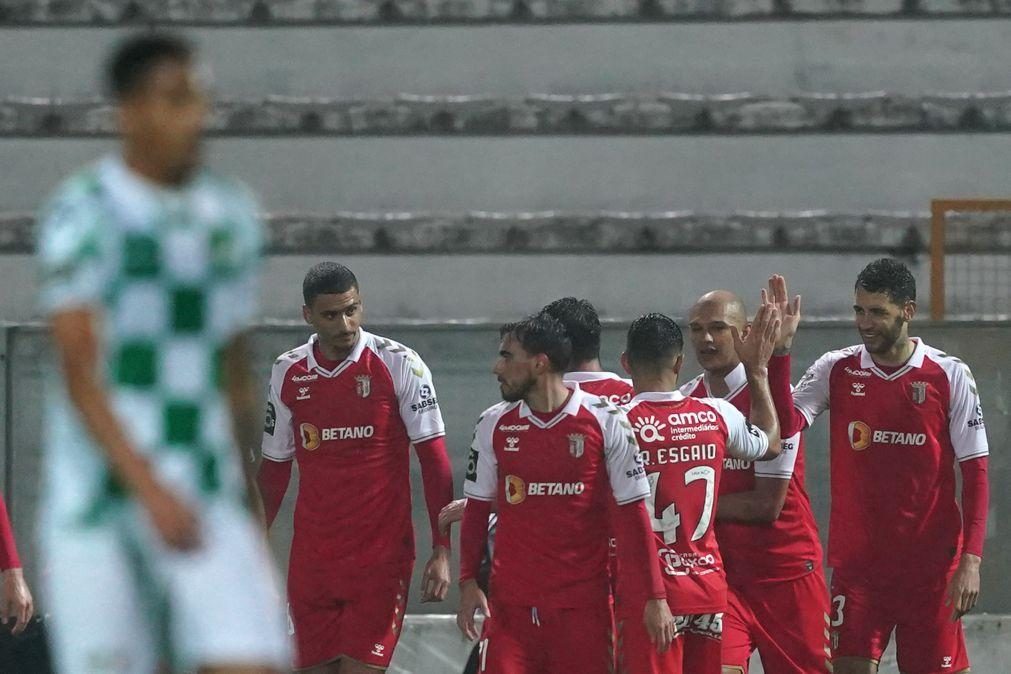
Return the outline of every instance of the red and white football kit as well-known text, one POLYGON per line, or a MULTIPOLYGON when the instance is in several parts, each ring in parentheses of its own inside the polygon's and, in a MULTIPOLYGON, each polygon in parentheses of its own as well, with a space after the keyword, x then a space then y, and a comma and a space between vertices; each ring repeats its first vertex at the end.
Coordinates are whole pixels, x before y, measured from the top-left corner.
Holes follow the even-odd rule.
POLYGON ((679 632, 667 653, 658 654, 649 639, 636 606, 626 606, 623 576, 619 576, 616 613, 619 637, 618 669, 625 674, 720 674, 722 620, 728 591, 714 525, 724 457, 753 462, 767 453, 769 437, 749 424, 740 412, 724 400, 688 398, 678 392, 650 392, 637 394, 627 407, 628 418, 638 438, 640 452, 651 489, 647 505, 652 522, 657 559, 666 587, 667 601, 678 622, 679 632))
MULTIPOLYGON (((608 530, 613 512, 626 507, 641 517, 642 570, 650 569, 646 555, 649 531, 643 501, 650 492, 625 413, 605 400, 570 385, 572 392, 563 408, 549 416, 534 412, 523 402, 503 402, 488 409, 479 420, 469 458, 464 492, 472 504, 495 501, 498 517, 489 599, 492 615, 483 626, 480 671, 495 674, 537 674, 545 672, 572 672, 605 674, 612 666, 608 570, 608 530)), ((461 579, 473 577, 477 563, 469 559, 468 518, 465 514, 461 546, 461 579)))
MULTIPOLYGON (((769 462, 754 462, 725 458, 720 486, 720 495, 754 491, 757 477, 790 480, 780 516, 770 524, 717 521, 716 534, 725 565, 729 590, 723 625, 723 666, 747 672, 752 652, 758 649, 766 674, 822 674, 830 671, 829 641, 826 632, 830 600, 822 566, 823 557, 814 514, 805 488, 803 436, 792 420, 793 402, 789 386, 790 356, 774 356, 769 362, 769 380, 777 410, 781 409, 782 454, 769 462)), ((748 416, 751 402, 743 363, 725 377, 729 391, 723 399, 748 416)), ((693 397, 713 397, 705 374, 685 383, 680 392, 693 397)))
MULTIPOLYGON (((612 372, 569 372, 564 375, 564 382, 578 385, 585 392, 595 396, 603 397, 613 404, 618 405, 626 405, 634 395, 634 389, 630 380, 622 378, 612 372)), ((612 597, 616 588, 617 567, 616 541, 612 533, 610 540, 609 563, 609 571, 611 578, 612 597)))
MULTIPOLYGON (((979 397, 971 374, 965 363, 917 340, 911 357, 901 368, 880 368, 861 344, 825 354, 811 366, 794 391, 795 404, 808 426, 820 412, 830 408, 831 508, 828 563, 832 568, 833 642, 835 657, 861 657, 878 661, 895 629, 899 669, 909 674, 956 672, 969 667, 961 623, 950 621, 951 607, 944 607, 944 590, 962 551, 962 522, 955 496, 954 462, 985 461, 988 449, 979 397)), ((982 553, 982 537, 971 527, 965 549, 976 554, 982 553)))
POLYGON ((282 355, 273 365, 262 453, 265 460, 279 462, 297 459, 300 474, 288 576, 289 607, 298 649, 297 668, 314 666, 345 656, 379 668, 388 666, 400 633, 414 558, 409 471, 409 447, 444 435, 444 426, 430 372, 416 353, 397 342, 360 330, 358 342, 349 356, 338 364, 324 361, 314 334, 308 343, 282 355))
POLYGON ((629 403, 634 394, 633 386, 631 381, 620 377, 613 372, 569 372, 564 375, 564 382, 569 383, 575 383, 585 392, 597 396, 605 397, 611 403, 617 405, 624 405, 629 403))

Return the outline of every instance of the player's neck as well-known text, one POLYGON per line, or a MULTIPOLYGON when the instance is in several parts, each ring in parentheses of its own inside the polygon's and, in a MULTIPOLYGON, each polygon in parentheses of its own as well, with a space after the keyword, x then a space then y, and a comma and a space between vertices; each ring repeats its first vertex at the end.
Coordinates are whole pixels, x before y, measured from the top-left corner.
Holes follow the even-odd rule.
POLYGON ((879 365, 895 367, 903 365, 911 358, 916 346, 912 339, 907 336, 900 337, 891 348, 884 352, 870 354, 874 362, 879 365))
POLYGON ((178 189, 187 181, 188 174, 160 165, 152 160, 137 148, 128 144, 123 147, 122 155, 124 163, 130 171, 155 186, 164 189, 178 189))
POLYGON ((361 330, 359 329, 356 334, 355 340, 350 347, 344 348, 338 348, 328 344, 321 340, 316 340, 316 345, 321 355, 328 361, 335 363, 339 363, 345 360, 353 352, 361 338, 361 330))
POLYGON ((577 363, 575 363, 569 368, 568 372, 604 372, 604 371, 599 360, 595 358, 590 360, 577 363))
POLYGON ((670 393, 677 390, 678 379, 676 373, 672 374, 666 374, 659 376, 654 376, 638 377, 634 374, 632 375, 633 389, 636 394, 657 392, 658 393, 670 393))
POLYGON ((525 398, 526 405, 533 411, 539 413, 551 413, 561 408, 571 395, 572 391, 564 385, 562 377, 541 377, 525 398))

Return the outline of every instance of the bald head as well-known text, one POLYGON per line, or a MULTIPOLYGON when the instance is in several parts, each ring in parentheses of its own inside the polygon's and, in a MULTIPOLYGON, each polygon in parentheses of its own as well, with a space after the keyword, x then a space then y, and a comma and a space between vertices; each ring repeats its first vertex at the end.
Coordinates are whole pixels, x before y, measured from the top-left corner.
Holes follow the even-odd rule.
POLYGON ((690 317, 699 313, 705 308, 710 315, 721 314, 724 321, 743 330, 747 322, 746 308, 742 300, 733 292, 726 290, 713 290, 702 295, 693 306, 689 313, 690 317))
POLYGON ((694 304, 689 313, 689 332, 691 343, 700 366, 712 375, 725 376, 740 364, 734 346, 732 331, 734 327, 744 335, 747 323, 746 309, 741 299, 732 292, 725 290, 715 290, 705 294, 694 304))

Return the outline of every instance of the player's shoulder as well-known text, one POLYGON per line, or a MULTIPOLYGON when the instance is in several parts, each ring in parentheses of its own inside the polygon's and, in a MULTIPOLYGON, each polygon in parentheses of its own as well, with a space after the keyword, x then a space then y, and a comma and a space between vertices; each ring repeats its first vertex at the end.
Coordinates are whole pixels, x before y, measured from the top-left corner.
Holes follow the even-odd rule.
POLYGON ((680 386, 678 390, 683 395, 687 397, 694 397, 695 392, 702 386, 704 373, 700 373, 680 386))
POLYGON ((944 372, 949 381, 957 381, 967 378, 971 380, 973 379, 971 371, 967 364, 959 358, 944 351, 921 342, 920 348, 922 348, 924 361, 933 363, 944 372))
MULTIPOLYGON (((100 208, 102 204, 102 197, 104 190, 99 161, 84 167, 65 179, 52 191, 40 210, 40 221, 44 224, 59 224, 68 222, 68 219, 60 216, 68 215, 71 211, 78 213, 100 208)), ((89 219, 85 221, 98 226, 98 220, 89 219)), ((74 218, 72 222, 79 223, 80 219, 74 218)))
POLYGON ((578 402, 580 410, 596 419, 602 428, 606 428, 612 425, 623 421, 626 423, 627 406, 623 406, 613 402, 605 396, 599 396, 579 390, 573 394, 579 396, 578 402))
POLYGON ((199 187, 217 198, 221 199, 230 204, 252 208, 256 208, 256 198, 251 188, 238 178, 224 174, 210 168, 205 168, 200 171, 199 178, 199 187))
POLYGON ((362 330, 362 334, 364 341, 364 347, 376 355, 392 370, 409 366, 423 369, 424 364, 418 353, 406 345, 390 338, 362 330))
POLYGON ((276 358, 272 366, 272 373, 282 375, 298 363, 306 360, 311 350, 311 343, 307 343, 296 347, 281 354, 276 358))
POLYGON ((859 368, 863 344, 857 344, 826 352, 819 357, 807 372, 820 371, 827 374, 837 366, 844 363, 854 361, 859 368))
POLYGON ((480 428, 492 426, 497 423, 501 419, 519 407, 519 402, 514 402, 502 401, 491 406, 486 409, 479 415, 476 426, 480 428))

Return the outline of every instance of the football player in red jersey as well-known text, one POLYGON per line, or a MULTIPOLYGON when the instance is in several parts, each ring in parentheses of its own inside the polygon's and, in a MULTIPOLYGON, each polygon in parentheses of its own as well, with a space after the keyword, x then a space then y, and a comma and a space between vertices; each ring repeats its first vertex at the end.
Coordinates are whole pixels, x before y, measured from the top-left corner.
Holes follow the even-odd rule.
POLYGON ((441 601, 447 595, 449 579, 449 538, 437 529, 438 512, 452 499, 452 477, 444 440, 444 425, 430 371, 418 355, 406 346, 361 329, 363 306, 356 277, 345 266, 327 262, 314 266, 304 278, 304 319, 317 330, 308 343, 278 357, 272 372, 259 480, 269 525, 276 515, 289 483, 292 458, 299 461, 300 476, 288 577, 289 606, 298 649, 297 668, 315 673, 364 674, 388 667, 400 633, 414 558, 409 471, 411 445, 419 457, 432 530, 433 551, 422 578, 422 601, 441 601))
POLYGON ((835 674, 873 674, 894 630, 899 668, 904 674, 949 674, 970 671, 960 617, 976 604, 988 504, 987 466, 988 448, 978 392, 967 364, 908 335, 917 308, 915 279, 905 264, 887 257, 868 264, 857 277, 853 309, 862 344, 826 353, 808 369, 793 394, 802 422, 808 426, 821 411, 830 410, 831 505, 828 563, 832 568, 832 632, 835 674), (963 478, 961 515, 956 501, 954 464, 958 462, 963 478))
POLYGON ((562 323, 572 344, 572 359, 564 378, 566 382, 576 382, 582 390, 592 394, 605 397, 614 404, 627 404, 633 395, 631 382, 603 369, 600 362, 601 325, 596 309, 588 300, 566 297, 554 301, 544 307, 542 311, 552 316, 562 323))
POLYGON ((748 335, 734 332, 735 349, 746 370, 746 381, 752 396, 750 422, 732 405, 722 399, 685 397, 676 387, 682 361, 683 337, 675 321, 661 314, 649 314, 636 320, 629 329, 623 363, 632 376, 636 394, 628 406, 628 417, 637 435, 651 491, 649 503, 657 560, 665 582, 668 604, 677 615, 678 635, 668 653, 658 654, 648 647, 643 630, 625 605, 624 574, 620 575, 617 597, 617 614, 619 629, 619 672, 630 674, 721 674, 721 637, 727 587, 714 527, 724 456, 749 461, 773 459, 780 453, 778 422, 769 387, 767 367, 779 328, 778 310, 772 304, 763 304, 748 335))
POLYGON ((502 327, 499 355, 494 368, 504 401, 488 409, 478 422, 468 464, 465 491, 468 498, 461 532, 461 598, 457 621, 465 636, 476 638, 475 613, 480 608, 488 618, 481 633, 481 672, 496 674, 538 674, 546 672, 608 673, 613 665, 607 560, 609 519, 617 533, 631 601, 637 603, 649 635, 658 650, 667 650, 675 630, 657 567, 652 560, 652 537, 644 500, 650 491, 626 415, 607 401, 565 384, 562 377, 571 357, 571 344, 560 322, 544 313, 502 327), (492 502, 496 503, 498 519, 489 602, 475 580, 481 560, 492 502))
MULTIPOLYGON (((784 277, 771 277, 766 297, 777 305, 782 318, 781 334, 769 364, 769 380, 780 421, 783 449, 777 460, 759 463, 725 458, 717 515, 716 532, 725 564, 729 589, 723 624, 723 669, 726 674, 746 672, 753 650, 758 650, 766 674, 821 674, 829 672, 827 627, 828 592, 822 567, 822 554, 816 523, 804 483, 804 455, 801 433, 793 421, 789 348, 800 319, 800 297, 790 303, 784 277)), ((704 294, 689 311, 689 333, 695 355, 704 372, 680 388, 684 395, 722 398, 747 415, 751 403, 744 366, 735 352, 731 331, 748 329, 744 303, 730 291, 718 290, 704 294)))

